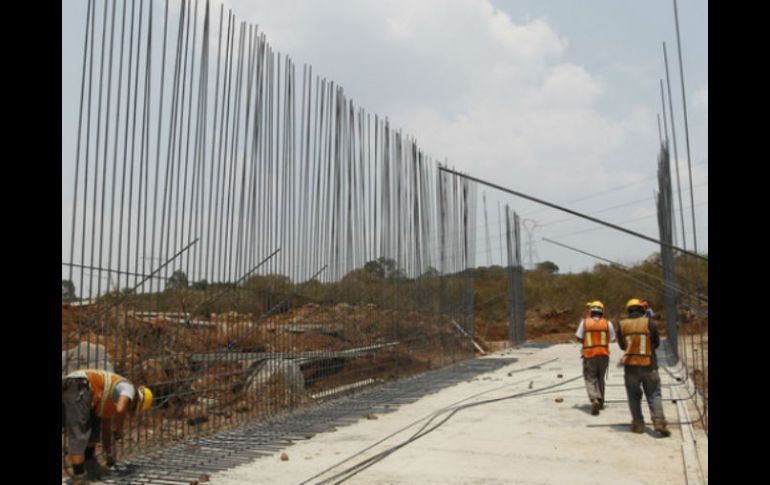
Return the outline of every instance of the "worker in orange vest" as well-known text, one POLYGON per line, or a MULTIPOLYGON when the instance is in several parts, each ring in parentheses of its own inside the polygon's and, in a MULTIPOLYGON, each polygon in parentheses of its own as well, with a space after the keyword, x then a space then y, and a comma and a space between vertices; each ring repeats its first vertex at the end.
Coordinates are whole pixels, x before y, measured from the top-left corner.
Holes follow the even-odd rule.
POLYGON ((72 484, 77 485, 87 484, 89 480, 97 480, 108 471, 95 459, 95 445, 101 433, 102 446, 107 458, 107 466, 113 466, 115 461, 112 455, 112 440, 114 431, 117 440, 120 436, 126 414, 146 413, 152 405, 152 392, 144 386, 135 387, 128 379, 114 373, 97 369, 82 369, 69 374, 62 380, 62 402, 64 411, 63 416, 67 434, 68 453, 74 472, 72 484))
POLYGON ((642 391, 646 397, 650 410, 655 431, 662 437, 670 436, 662 405, 661 385, 655 352, 660 343, 656 322, 644 316, 645 310, 641 300, 634 298, 628 301, 626 305, 628 317, 619 321, 618 332, 618 345, 626 352, 623 359, 624 367, 624 379, 632 418, 631 431, 638 433, 644 433, 644 419, 641 405, 642 391))
POLYGON ((592 415, 598 415, 600 410, 604 408, 605 378, 609 362, 609 343, 615 340, 615 333, 612 323, 604 317, 604 304, 600 301, 595 301, 588 304, 590 315, 581 321, 575 335, 576 339, 582 344, 583 374, 586 387, 592 406, 592 415))

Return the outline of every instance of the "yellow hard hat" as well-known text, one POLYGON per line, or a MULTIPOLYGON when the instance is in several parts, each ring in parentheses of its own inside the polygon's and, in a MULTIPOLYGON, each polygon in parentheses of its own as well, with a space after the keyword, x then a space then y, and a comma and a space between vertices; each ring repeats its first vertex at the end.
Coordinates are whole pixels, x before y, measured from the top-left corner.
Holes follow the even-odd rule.
POLYGON ((627 311, 631 308, 635 306, 642 307, 643 309, 643 304, 640 299, 633 298, 627 301, 626 308, 627 311))
POLYGON ((140 386, 139 391, 142 397, 141 407, 139 410, 140 413, 144 413, 148 411, 152 406, 153 396, 152 392, 148 388, 144 386, 140 386))
POLYGON ((599 313, 603 314, 604 312, 604 306, 602 302, 597 300, 598 301, 594 301, 589 304, 591 314, 592 313, 599 313))

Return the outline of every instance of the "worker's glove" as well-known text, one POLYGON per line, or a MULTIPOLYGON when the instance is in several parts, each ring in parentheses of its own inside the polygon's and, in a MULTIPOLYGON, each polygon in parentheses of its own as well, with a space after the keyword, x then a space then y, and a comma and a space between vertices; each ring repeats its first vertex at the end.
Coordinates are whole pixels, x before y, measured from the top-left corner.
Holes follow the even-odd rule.
POLYGON ((112 467, 116 465, 116 461, 114 457, 113 456, 108 454, 107 456, 106 454, 106 463, 108 467, 112 467))

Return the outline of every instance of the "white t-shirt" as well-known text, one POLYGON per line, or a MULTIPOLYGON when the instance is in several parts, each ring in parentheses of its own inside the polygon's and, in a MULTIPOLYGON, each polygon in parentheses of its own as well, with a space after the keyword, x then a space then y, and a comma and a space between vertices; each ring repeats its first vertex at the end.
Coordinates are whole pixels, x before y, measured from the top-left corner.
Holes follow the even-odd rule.
MULTIPOLYGON (((583 319, 580 323, 576 332, 575 336, 580 339, 583 339, 584 335, 585 319, 583 319)), ((614 342, 616 339, 614 328, 611 321, 608 320, 608 326, 610 341, 614 342)))
POLYGON ((132 401, 135 397, 135 388, 130 382, 126 381, 122 381, 115 386, 113 390, 113 401, 117 403, 119 396, 124 395, 128 397, 132 401))
MULTIPOLYGON (((113 387, 112 392, 112 400, 116 403, 121 395, 126 395, 129 399, 133 400, 135 396, 135 387, 130 382, 126 381, 121 381, 113 387)), ((84 370, 80 370, 70 373, 65 377, 72 378, 87 378, 84 370)))

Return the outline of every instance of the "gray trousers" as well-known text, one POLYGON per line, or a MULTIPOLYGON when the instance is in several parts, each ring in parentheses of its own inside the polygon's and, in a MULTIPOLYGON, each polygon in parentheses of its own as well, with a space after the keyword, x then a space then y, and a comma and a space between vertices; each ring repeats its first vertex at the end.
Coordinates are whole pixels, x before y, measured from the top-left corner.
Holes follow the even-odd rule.
POLYGON ((68 454, 73 455, 82 455, 88 446, 93 446, 100 440, 101 420, 95 416, 91 404, 92 395, 86 379, 76 379, 68 378, 63 381, 62 397, 63 417, 64 425, 66 430, 68 454))
POLYGON ((624 379, 629 405, 633 420, 637 422, 644 422, 644 417, 642 411, 641 401, 643 392, 646 397, 649 407, 653 424, 666 424, 662 403, 661 382, 657 368, 626 365, 625 370, 624 379))
POLYGON ((583 358, 583 373, 586 389, 588 394, 589 400, 597 399, 603 403, 605 394, 605 377, 609 362, 609 356, 601 355, 587 359, 583 358))

